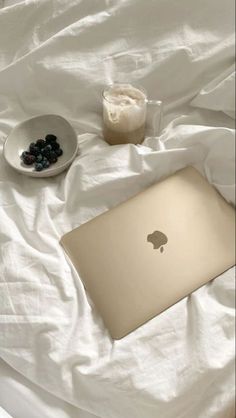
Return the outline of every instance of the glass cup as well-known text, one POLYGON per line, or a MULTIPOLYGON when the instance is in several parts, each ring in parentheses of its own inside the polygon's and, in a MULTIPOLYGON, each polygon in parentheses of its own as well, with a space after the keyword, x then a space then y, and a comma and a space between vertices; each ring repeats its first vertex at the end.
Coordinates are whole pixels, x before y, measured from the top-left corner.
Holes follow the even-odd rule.
POLYGON ((115 83, 106 87, 103 92, 103 131, 104 139, 111 145, 132 143, 133 144, 139 144, 145 139, 146 122, 147 118, 148 106, 153 108, 152 124, 153 136, 158 136, 160 131, 162 115, 162 102, 158 100, 148 100, 146 91, 143 87, 137 84, 121 83, 115 83))

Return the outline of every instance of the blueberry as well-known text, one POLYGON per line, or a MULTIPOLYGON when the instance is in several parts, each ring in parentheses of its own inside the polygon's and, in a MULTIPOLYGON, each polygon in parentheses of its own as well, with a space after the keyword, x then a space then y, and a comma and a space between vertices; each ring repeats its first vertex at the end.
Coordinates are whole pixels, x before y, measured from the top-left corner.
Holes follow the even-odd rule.
POLYGON ((57 140, 57 137, 55 135, 51 134, 47 134, 45 137, 46 142, 49 143, 53 142, 57 140))
POLYGON ((51 142, 51 146, 53 150, 59 149, 60 148, 60 144, 59 143, 55 141, 56 142, 51 142))
POLYGON ((36 162, 39 163, 43 160, 43 158, 42 154, 38 154, 36 157, 36 162))
POLYGON ((51 151, 52 150, 52 146, 49 144, 47 144, 44 149, 46 151, 51 151))
POLYGON ((31 154, 27 151, 23 151, 20 157, 22 160, 28 155, 31 154))
POLYGON ((57 162, 57 156, 55 152, 51 151, 49 156, 48 159, 50 163, 54 163, 57 162))
POLYGON ((47 158, 49 158, 51 151, 52 150, 46 149, 46 147, 41 150, 42 155, 46 157, 47 158))
POLYGON ((33 141, 32 144, 31 142, 28 149, 31 154, 32 151, 32 149, 33 151, 36 145, 33 141))
POLYGON ((23 160, 24 164, 28 165, 32 165, 35 161, 35 156, 30 154, 29 154, 27 155, 23 158, 23 160))
POLYGON ((38 171, 42 171, 43 169, 43 165, 40 163, 35 163, 35 170, 38 171))
POLYGON ((31 147, 32 148, 36 146, 36 145, 34 142, 30 143, 29 148, 29 151, 31 147))
POLYGON ((41 164, 43 165, 43 168, 48 168, 50 166, 50 162, 46 159, 44 160, 43 160, 41 164))
POLYGON ((46 141, 45 141, 42 139, 38 139, 36 142, 36 146, 37 146, 41 149, 45 147, 46 145, 46 141))
POLYGON ((36 156, 39 155, 41 150, 40 151, 39 147, 35 146, 30 146, 30 152, 31 154, 36 156))
POLYGON ((55 150, 55 152, 58 157, 62 155, 63 154, 63 150, 60 148, 59 148, 55 150))

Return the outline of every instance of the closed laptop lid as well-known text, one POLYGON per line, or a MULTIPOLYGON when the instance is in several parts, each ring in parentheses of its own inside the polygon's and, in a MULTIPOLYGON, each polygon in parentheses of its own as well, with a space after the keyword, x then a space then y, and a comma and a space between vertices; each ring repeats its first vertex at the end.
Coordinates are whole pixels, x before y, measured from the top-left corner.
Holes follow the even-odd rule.
POLYGON ((235 211, 194 167, 188 167, 157 183, 125 202, 66 234, 61 238, 61 243, 78 271, 87 291, 101 315, 112 337, 118 339, 124 336, 232 266, 235 261, 235 211))

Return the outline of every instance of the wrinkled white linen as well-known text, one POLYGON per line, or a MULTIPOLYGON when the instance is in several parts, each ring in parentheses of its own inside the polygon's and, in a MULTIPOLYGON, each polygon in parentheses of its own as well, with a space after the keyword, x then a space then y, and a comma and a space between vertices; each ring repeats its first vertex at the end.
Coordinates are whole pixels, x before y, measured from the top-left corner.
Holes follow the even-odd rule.
MULTIPOLYGON (((0 270, 0 357, 29 380, 58 398, 101 418, 230 418, 233 414, 234 380, 234 321, 233 268, 120 341, 112 341, 94 307, 89 301, 77 272, 68 262, 58 241, 62 234, 116 205, 163 177, 189 164, 195 165, 230 203, 235 202, 234 185, 234 120, 221 112, 194 107, 189 104, 211 81, 221 77, 232 66, 234 57, 234 3, 230 0, 171 1, 113 0, 92 1, 33 0, 0 10, 0 129, 1 151, 4 139, 16 123, 35 114, 56 112, 67 118, 77 130, 80 152, 68 171, 54 178, 34 179, 19 175, 6 165, 0 152, 0 237, 1 241, 0 270), (159 138, 148 137, 141 146, 125 145, 111 147, 101 138, 101 90, 105 84, 117 78, 121 80, 137 81, 144 85, 150 97, 163 100, 165 107, 162 133, 159 138)), ((229 91, 223 88, 217 99, 227 102, 229 91)), ((32 410, 32 418, 37 418, 36 412, 32 410)))
POLYGON ((200 107, 214 110, 218 111, 222 111, 232 118, 235 118, 235 64, 228 69, 224 72, 218 76, 204 87, 191 103, 192 106, 200 107))
POLYGON ((49 394, 25 378, 0 359, 0 403, 2 410, 0 406, 0 418, 4 418, 5 416, 2 411, 4 407, 4 412, 12 415, 6 415, 6 418, 20 418, 18 417, 31 418, 97 418, 97 417, 79 409, 49 394))

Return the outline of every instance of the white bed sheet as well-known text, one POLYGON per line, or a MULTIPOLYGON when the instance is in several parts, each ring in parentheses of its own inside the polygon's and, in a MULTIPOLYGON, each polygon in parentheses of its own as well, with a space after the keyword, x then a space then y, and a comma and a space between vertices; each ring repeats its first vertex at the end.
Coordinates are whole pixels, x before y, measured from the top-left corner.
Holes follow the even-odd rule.
POLYGON ((0 418, 5 418, 4 414, 9 414, 10 418, 72 418, 97 418, 97 417, 71 405, 50 394, 28 380, 0 359, 0 418))
MULTIPOLYGON (((102 418, 233 418, 234 378, 234 273, 231 269, 120 341, 112 341, 94 307, 90 305, 78 275, 65 257, 58 241, 62 234, 121 202, 163 177, 189 164, 195 165, 229 202, 235 203, 234 182, 234 121, 229 115, 227 102, 232 105, 231 91, 228 86, 234 58, 234 3, 230 0, 171 1, 167 0, 85 1, 44 0, 26 2, 0 10, 0 125, 1 147, 6 136, 17 122, 33 115, 43 113, 58 113, 69 119, 77 131, 80 153, 68 171, 52 179, 36 180, 18 175, 8 167, 0 154, 0 236, 1 240, 0 269, 0 357, 27 379, 62 401, 102 418), (165 104, 163 130, 159 138, 148 137, 141 146, 125 145, 110 147, 101 139, 101 115, 100 96, 103 85, 117 78, 124 80, 138 81, 145 86, 150 96, 163 100, 165 104)), ((38 417, 36 405, 30 418, 38 417)), ((2 406, 10 414, 7 404, 2 406)), ((27 417, 20 413, 15 418, 27 417)), ((48 403, 44 398, 45 412, 48 403)))

